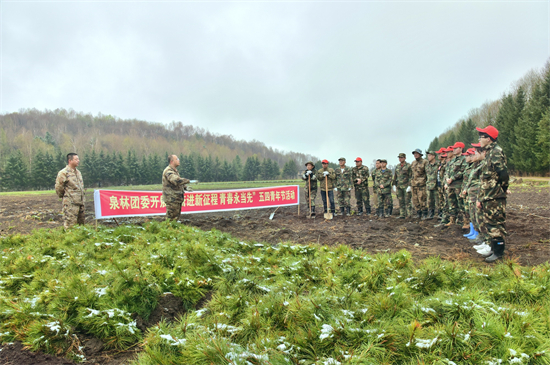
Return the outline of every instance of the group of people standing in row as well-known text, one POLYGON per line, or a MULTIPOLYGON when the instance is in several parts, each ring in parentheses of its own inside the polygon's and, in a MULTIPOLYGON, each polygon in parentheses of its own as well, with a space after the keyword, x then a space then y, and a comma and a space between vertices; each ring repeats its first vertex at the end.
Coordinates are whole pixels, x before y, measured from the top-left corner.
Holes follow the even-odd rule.
POLYGON ((497 142, 498 130, 492 126, 484 128, 476 128, 479 134, 479 143, 474 143, 468 150, 463 142, 457 142, 452 146, 435 151, 427 151, 427 160, 420 149, 413 150, 414 161, 408 164, 405 153, 398 154, 399 163, 393 172, 387 168, 387 159, 376 159, 376 169, 371 174, 360 157, 355 159, 355 167, 349 168, 344 157, 339 158, 339 166, 336 170, 328 167, 328 160, 322 160, 322 169, 316 170, 313 161, 306 162, 302 178, 305 182, 306 199, 310 206, 309 217, 315 217, 315 201, 319 187, 325 213, 330 212, 336 216, 334 192, 337 194, 340 216, 351 216, 350 196, 353 187, 357 204, 355 213, 359 216, 373 214, 380 218, 387 218, 393 215, 392 186, 399 202, 399 215, 395 218, 402 219, 409 217, 425 220, 430 220, 436 217, 441 221, 434 227, 447 227, 460 223, 464 229, 470 228, 470 232, 464 236, 475 241, 478 252, 486 257, 486 262, 493 262, 503 256, 505 247, 505 211, 509 180, 506 158, 497 142), (371 210, 369 186, 369 178, 372 179, 373 196, 375 212, 371 210))

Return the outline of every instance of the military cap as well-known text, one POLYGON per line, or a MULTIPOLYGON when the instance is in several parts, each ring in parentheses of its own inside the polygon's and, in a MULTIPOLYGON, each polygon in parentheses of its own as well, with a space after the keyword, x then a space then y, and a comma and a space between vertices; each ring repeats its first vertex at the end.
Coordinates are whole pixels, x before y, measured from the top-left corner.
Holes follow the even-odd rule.
POLYGON ((354 162, 362 162, 362 159, 359 157, 357 157, 354 162))
POLYGON ((321 161, 323 162, 322 163, 328 164, 329 162, 329 161, 325 159, 321 161))
POLYGON ((406 154, 404 153, 399 153, 398 157, 401 158, 401 157, 406 158, 406 154))
POLYGON ((387 163, 387 160, 385 159, 380 159, 380 162, 383 163, 387 163))
POLYGON ((458 148, 464 148, 465 146, 465 144, 461 142, 456 142, 452 147, 453 149, 458 148))
POLYGON ((421 154, 419 155, 423 155, 422 151, 420 151, 422 150, 418 148, 416 149, 412 152, 414 155, 415 152, 421 154))
POLYGON ((308 164, 310 164, 314 166, 315 164, 311 161, 309 161, 305 163, 306 168, 308 164))
POLYGON ((486 134, 494 140, 496 140, 498 136, 499 133, 497 129, 493 126, 490 125, 485 128, 477 128, 476 126, 476 130, 480 133, 482 133, 486 134))
POLYGON ((342 160, 346 161, 346 158, 342 157, 341 156, 338 160, 338 161, 342 160))
POLYGON ((430 154, 435 156, 437 152, 432 150, 428 151, 425 153, 430 154))

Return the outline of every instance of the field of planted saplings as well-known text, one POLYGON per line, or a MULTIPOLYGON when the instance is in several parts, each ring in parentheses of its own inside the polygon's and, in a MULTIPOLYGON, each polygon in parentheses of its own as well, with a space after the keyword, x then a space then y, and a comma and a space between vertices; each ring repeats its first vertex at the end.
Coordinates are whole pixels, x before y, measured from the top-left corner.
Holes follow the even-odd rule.
POLYGON ((177 364, 182 363, 209 364, 550 364, 550 280, 549 247, 550 192, 547 184, 525 183, 512 186, 507 213, 509 235, 506 259, 496 265, 486 265, 463 237, 459 226, 444 229, 434 228, 435 221, 379 219, 368 216, 337 217, 330 221, 307 218, 305 202, 298 217, 296 207, 278 209, 272 220, 268 219, 274 209, 182 216, 182 224, 162 222, 160 218, 94 222, 90 196, 86 225, 65 232, 61 229, 60 202, 54 195, 3 195, 0 210, 0 364, 177 364))

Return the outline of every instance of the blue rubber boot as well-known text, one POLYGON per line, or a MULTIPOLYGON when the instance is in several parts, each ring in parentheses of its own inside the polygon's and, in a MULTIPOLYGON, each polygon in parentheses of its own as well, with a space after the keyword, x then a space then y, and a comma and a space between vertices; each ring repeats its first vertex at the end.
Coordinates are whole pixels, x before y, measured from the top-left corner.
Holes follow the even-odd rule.
POLYGON ((474 240, 479 236, 479 232, 478 232, 474 230, 473 234, 468 237, 470 240, 474 240))
POLYGON ((473 223, 470 222, 470 232, 466 234, 463 235, 464 237, 469 238, 469 236, 471 236, 473 234, 474 230, 473 223))

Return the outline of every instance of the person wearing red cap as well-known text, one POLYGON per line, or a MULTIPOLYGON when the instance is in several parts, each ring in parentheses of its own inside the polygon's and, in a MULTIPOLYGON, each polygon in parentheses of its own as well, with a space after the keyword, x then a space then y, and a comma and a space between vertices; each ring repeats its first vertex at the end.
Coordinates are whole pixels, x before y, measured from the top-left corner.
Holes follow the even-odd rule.
POLYGON ((428 163, 426 166, 426 173, 427 179, 426 186, 428 215, 422 219, 430 220, 434 218, 436 202, 438 173, 438 169, 439 165, 435 159, 436 153, 435 151, 427 151, 427 157, 428 163))
MULTIPOLYGON (((480 174, 481 169, 485 154, 485 153, 479 144, 472 144, 473 148, 473 154, 471 158, 473 162, 473 167, 465 185, 463 188, 463 194, 465 193, 468 202, 467 204, 469 217, 471 222, 469 234, 463 236, 467 238, 473 240, 477 239, 481 232, 480 215, 477 206, 479 188, 480 174)), ((481 236, 480 241, 476 243, 485 243, 484 235, 482 233, 481 236)))
POLYGON ((357 157, 354 162, 355 162, 356 166, 352 168, 352 179, 354 184, 354 188, 357 208, 357 215, 360 216, 363 214, 363 205, 364 205, 366 214, 371 215, 370 196, 368 186, 369 171, 368 167, 363 165, 361 157, 357 157))
POLYGON ((504 255, 505 247, 505 238, 507 234, 505 227, 506 217, 505 209, 506 205, 507 192, 509 184, 509 177, 506 158, 501 148, 497 143, 498 131, 494 126, 489 126, 485 128, 476 128, 479 133, 479 140, 481 147, 485 149, 485 159, 480 172, 480 188, 477 205, 481 210, 483 218, 484 226, 491 239, 490 243, 492 255, 486 258, 486 262, 493 262, 499 259, 504 255))
POLYGON ((334 169, 328 167, 329 162, 325 159, 326 160, 322 160, 322 167, 317 173, 317 179, 320 183, 321 192, 321 196, 323 203, 324 209, 324 213, 328 213, 327 200, 327 190, 330 206, 330 212, 335 214, 334 193, 333 194, 334 183, 336 176, 334 169))
POLYGON ((452 146, 453 152, 453 157, 447 168, 447 177, 446 181, 448 198, 449 218, 449 222, 445 224, 448 227, 461 221, 457 217, 463 215, 463 199, 459 197, 463 180, 464 171, 466 167, 466 163, 463 156, 461 155, 465 146, 463 142, 457 142, 452 146))
POLYGON ((445 176, 446 160, 447 155, 446 154, 447 149, 443 147, 437 152, 439 155, 439 161, 437 178, 438 196, 438 210, 437 214, 439 218, 442 218, 446 207, 446 195, 444 185, 445 185, 444 176, 445 176))
POLYGON ((469 149, 465 152, 461 154, 465 159, 467 165, 464 171, 464 176, 459 196, 463 199, 464 211, 464 223, 462 229, 472 228, 473 226, 469 211, 469 199, 467 195, 468 193, 466 186, 468 182, 470 174, 471 174, 472 170, 475 166, 473 163, 474 161, 473 156, 475 152, 472 152, 473 149, 469 149))

